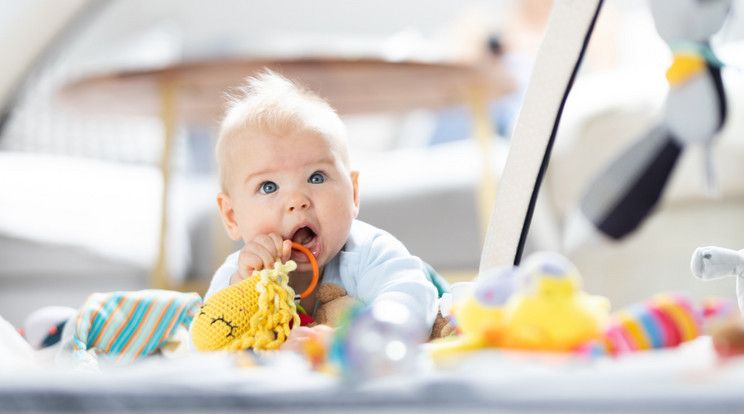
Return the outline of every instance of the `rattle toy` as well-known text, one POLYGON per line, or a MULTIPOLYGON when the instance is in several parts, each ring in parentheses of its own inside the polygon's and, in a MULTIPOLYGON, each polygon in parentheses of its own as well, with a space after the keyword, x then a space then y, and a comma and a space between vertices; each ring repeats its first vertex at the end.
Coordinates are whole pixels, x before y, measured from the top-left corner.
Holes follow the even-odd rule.
POLYGON ((251 348, 255 350, 271 350, 276 349, 285 342, 292 327, 299 326, 301 322, 298 312, 298 301, 308 296, 316 287, 319 276, 317 261, 311 252, 300 244, 293 242, 292 248, 306 254, 312 267, 312 280, 307 289, 296 296, 289 284, 289 273, 298 267, 292 259, 283 264, 278 258, 273 268, 254 271, 251 277, 218 292, 206 301, 195 318, 191 328, 191 335, 195 348, 200 351, 241 350, 251 348))

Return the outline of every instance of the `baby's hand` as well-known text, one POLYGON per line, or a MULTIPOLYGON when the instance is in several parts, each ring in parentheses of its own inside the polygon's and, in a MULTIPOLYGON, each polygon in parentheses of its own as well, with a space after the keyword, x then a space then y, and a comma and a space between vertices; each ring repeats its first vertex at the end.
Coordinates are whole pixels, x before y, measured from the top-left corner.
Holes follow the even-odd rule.
POLYGON ((280 350, 301 352, 306 350, 311 343, 314 343, 322 345, 322 347, 327 349, 330 345, 335 329, 325 325, 315 325, 317 326, 310 327, 304 326, 296 327, 291 330, 286 342, 280 346, 280 350))
POLYGON ((265 268, 273 268, 275 262, 278 257, 283 263, 289 260, 291 253, 291 240, 284 240, 278 235, 274 233, 264 235, 260 235, 251 241, 247 241, 239 253, 238 264, 238 272, 232 275, 230 282, 231 285, 239 282, 251 276, 254 270, 261 270, 265 268))

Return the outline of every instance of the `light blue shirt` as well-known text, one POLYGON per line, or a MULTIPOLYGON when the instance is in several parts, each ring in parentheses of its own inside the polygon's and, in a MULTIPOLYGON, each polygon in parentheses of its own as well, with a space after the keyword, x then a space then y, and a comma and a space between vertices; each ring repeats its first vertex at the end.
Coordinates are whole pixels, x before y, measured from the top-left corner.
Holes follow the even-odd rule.
MULTIPOLYGON (((354 220, 346 243, 338 254, 327 264, 321 277, 321 283, 334 283, 344 288, 350 296, 358 298, 367 305, 384 300, 392 300, 406 306, 412 313, 416 321, 429 332, 436 317, 438 294, 436 287, 427 279, 423 263, 418 257, 411 255, 402 243, 389 233, 361 221, 354 220)), ((216 272, 204 299, 205 301, 216 292, 229 286, 231 276, 238 271, 238 261, 239 251, 231 254, 216 272)))

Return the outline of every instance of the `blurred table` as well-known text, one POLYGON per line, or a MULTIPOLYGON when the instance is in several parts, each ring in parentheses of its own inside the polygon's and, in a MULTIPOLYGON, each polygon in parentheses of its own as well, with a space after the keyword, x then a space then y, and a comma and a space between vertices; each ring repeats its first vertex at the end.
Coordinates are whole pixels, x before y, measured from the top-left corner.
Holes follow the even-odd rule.
POLYGON ((163 68, 127 71, 91 76, 67 85, 58 96, 67 106, 88 112, 103 112, 130 115, 147 115, 162 114, 164 107, 164 92, 173 88, 177 94, 171 108, 180 120, 193 121, 219 121, 224 107, 224 93, 239 86, 243 79, 267 67, 303 84, 327 100, 341 114, 384 112, 398 112, 421 108, 439 108, 471 101, 478 93, 490 98, 512 91, 514 83, 499 62, 489 62, 488 66, 411 62, 393 62, 369 58, 363 59, 226 60, 190 62, 163 68))
MULTIPOLYGON (((59 93, 59 101, 67 108, 88 113, 159 116, 164 125, 164 150, 160 165, 164 183, 160 244, 157 264, 153 273, 151 285, 156 288, 169 288, 165 257, 165 233, 171 144, 177 123, 207 122, 217 126, 225 106, 225 94, 241 85, 243 79, 267 67, 310 88, 328 101, 341 115, 365 113, 400 112, 415 109, 435 109, 470 102, 475 114, 475 133, 484 147, 483 155, 489 154, 488 147, 492 132, 486 111, 488 100, 513 91, 515 82, 497 59, 473 65, 398 61, 394 62, 371 58, 357 59, 231 59, 188 62, 160 68, 124 71, 89 76, 66 85, 59 93)), ((484 155, 484 172, 478 204, 486 228, 495 196, 495 185, 488 160, 484 155)))

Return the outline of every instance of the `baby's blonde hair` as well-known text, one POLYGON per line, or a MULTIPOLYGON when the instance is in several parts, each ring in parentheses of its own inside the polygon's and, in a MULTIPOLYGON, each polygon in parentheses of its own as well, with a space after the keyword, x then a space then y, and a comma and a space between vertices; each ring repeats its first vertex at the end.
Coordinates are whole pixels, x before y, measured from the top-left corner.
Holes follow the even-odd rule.
POLYGON ((249 137, 253 134, 264 134, 276 136, 283 136, 302 131, 313 131, 327 138, 337 146, 343 162, 348 166, 348 153, 346 147, 346 133, 344 125, 339 116, 329 103, 310 90, 268 69, 264 70, 253 77, 246 78, 244 85, 238 88, 236 93, 229 94, 226 114, 222 121, 216 146, 216 153, 222 191, 227 192, 227 185, 232 163, 230 155, 231 143, 236 139, 249 137))

